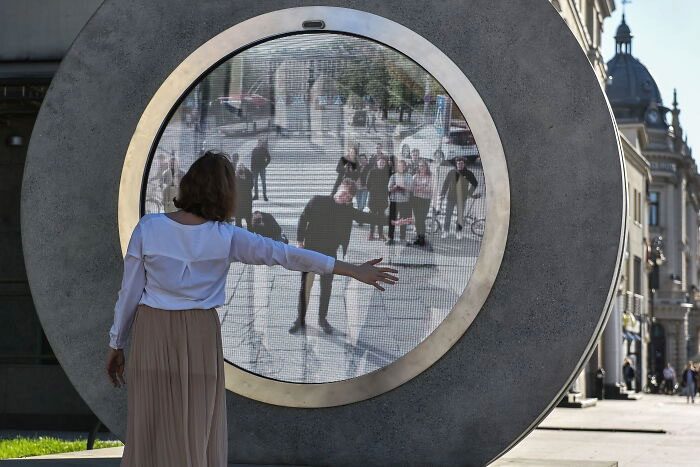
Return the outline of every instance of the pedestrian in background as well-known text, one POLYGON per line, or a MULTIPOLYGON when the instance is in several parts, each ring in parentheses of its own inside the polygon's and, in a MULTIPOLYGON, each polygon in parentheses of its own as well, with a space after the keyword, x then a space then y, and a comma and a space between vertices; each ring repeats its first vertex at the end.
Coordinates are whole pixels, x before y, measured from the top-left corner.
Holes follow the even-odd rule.
POLYGON ((358 166, 359 176, 356 183, 357 187, 357 208, 363 212, 367 204, 368 197, 367 180, 371 168, 369 164, 367 156, 364 154, 359 155, 359 168, 358 166))
POLYGON ((472 195, 478 185, 478 181, 473 173, 467 169, 463 157, 455 158, 455 168, 449 171, 442 186, 440 197, 440 204, 446 195, 446 207, 444 229, 441 238, 445 238, 449 235, 451 218, 455 208, 457 208, 457 216, 456 235, 457 239, 461 239, 464 215, 464 206, 466 199, 472 195))
POLYGON ((230 224, 235 204, 235 175, 228 157, 208 152, 194 162, 181 181, 176 203, 178 212, 147 214, 139 220, 131 235, 124 260, 123 278, 115 308, 114 321, 109 331, 109 350, 106 369, 111 382, 116 388, 128 383, 126 437, 121 467, 169 467, 186 465, 192 467, 227 467, 228 433, 223 349, 219 314, 215 308, 224 305, 226 280, 232 262, 283 267, 295 271, 345 275, 383 290, 381 283, 392 284, 396 282, 395 270, 376 266, 382 259, 375 259, 360 265, 353 265, 314 251, 301 249, 254 234, 230 224), (131 333, 130 352, 125 363, 124 349, 131 333))
POLYGON ((663 391, 667 394, 673 394, 675 388, 675 384, 676 376, 675 371, 670 362, 669 362, 663 370, 663 375, 665 386, 663 391))
MULTIPOLYGON (((385 215, 385 212, 389 205, 388 197, 389 195, 388 188, 389 180, 391 175, 386 157, 379 157, 376 162, 377 167, 370 169, 367 179, 368 199, 368 206, 371 213, 378 217, 385 215)), ((374 235, 375 227, 377 228, 378 239, 382 241, 386 241, 383 224, 370 223, 370 230, 368 240, 372 241, 376 239, 374 235)))
POLYGON ((250 170, 243 164, 239 164, 236 170, 235 189, 236 196, 235 211, 235 225, 242 228, 242 220, 246 220, 246 228, 250 231, 252 227, 252 211, 253 197, 252 193, 253 187, 253 176, 250 170))
POLYGON ((411 151, 410 160, 407 161, 407 170, 411 175, 415 175, 418 171, 419 165, 421 160, 420 157, 420 153, 419 149, 415 148, 411 151))
POLYGON ((426 219, 430 206, 433 193, 433 186, 432 175, 428 163, 423 160, 418 165, 417 173, 413 177, 412 183, 411 202, 417 237, 412 244, 418 246, 428 246, 426 238, 426 219))
POLYGON ((432 213, 434 217, 440 214, 442 208, 440 196, 441 190, 447 176, 454 166, 450 162, 445 160, 444 152, 440 149, 437 149, 433 155, 434 163, 432 173, 433 184, 432 213))
POLYGON ((631 361, 625 357, 622 370, 623 372, 623 376, 626 386, 628 390, 632 390, 633 381, 636 373, 631 361))
MULTIPOLYGON (((412 187, 412 176, 406 172, 407 165, 405 160, 398 160, 396 167, 396 172, 391 175, 388 185, 389 197, 389 219, 393 221, 399 218, 403 219, 411 216, 411 210, 410 199, 412 187)), ((389 226, 387 245, 392 245, 395 243, 394 238, 395 226, 392 222, 389 226)), ((399 228, 400 232, 399 238, 402 242, 406 240, 406 232, 407 228, 405 223, 401 223, 399 228)))
POLYGON ((266 142, 264 138, 260 138, 252 152, 251 157, 251 168, 254 186, 254 193, 253 200, 259 199, 258 180, 259 178, 262 183, 262 192, 264 201, 268 201, 266 193, 266 169, 271 161, 271 156, 268 150, 266 142))
POLYGON ((235 170, 237 169, 240 157, 238 153, 232 153, 229 158, 229 159, 231 162, 232 166, 234 169, 235 170))
POLYGON ((252 215, 252 232, 277 241, 280 241, 286 244, 288 240, 282 232, 281 227, 272 214, 255 210, 252 215))
POLYGON ((688 362, 687 366, 682 375, 682 386, 686 395, 686 402, 689 403, 692 401, 693 404, 695 401, 695 395, 697 391, 698 381, 698 373, 693 366, 693 362, 688 362))
POLYGON ((369 161, 370 168, 374 168, 377 167, 377 161, 380 157, 384 157, 383 148, 382 144, 377 142, 375 150, 375 153, 370 156, 369 161))
POLYGON ((348 150, 347 156, 341 156, 336 167, 337 177, 331 192, 331 196, 334 196, 341 183, 345 178, 349 178, 355 181, 359 178, 360 174, 358 160, 358 149, 354 146, 348 150))

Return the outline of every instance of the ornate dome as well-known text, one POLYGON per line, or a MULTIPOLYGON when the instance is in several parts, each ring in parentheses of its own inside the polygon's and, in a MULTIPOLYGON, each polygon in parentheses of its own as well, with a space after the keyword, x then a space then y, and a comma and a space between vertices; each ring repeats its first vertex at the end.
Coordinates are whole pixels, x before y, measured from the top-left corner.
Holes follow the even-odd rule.
POLYGON ((668 127, 664 116, 669 110, 661 105, 662 101, 658 86, 648 69, 637 59, 631 55, 631 45, 632 35, 623 15, 622 21, 615 36, 616 44, 616 55, 607 63, 608 75, 606 92, 616 117, 619 121, 626 121, 645 122, 649 126, 661 128, 668 127), (653 114, 653 109, 657 109, 657 116, 649 115, 649 110, 653 114))

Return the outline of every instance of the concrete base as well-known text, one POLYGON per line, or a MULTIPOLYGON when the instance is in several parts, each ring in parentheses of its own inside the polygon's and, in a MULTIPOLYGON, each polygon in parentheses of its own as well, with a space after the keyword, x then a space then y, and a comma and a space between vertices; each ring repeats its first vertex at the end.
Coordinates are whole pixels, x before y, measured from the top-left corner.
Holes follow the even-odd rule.
POLYGON ((619 462, 613 461, 576 461, 568 460, 524 459, 516 458, 514 459, 505 459, 497 461, 489 466, 494 467, 559 467, 563 466, 572 467, 617 467, 619 462))
POLYGON ((631 391, 623 387, 617 386, 606 386, 605 391, 605 398, 613 400, 638 400, 642 398, 644 394, 631 391))
POLYGON ((586 398, 580 393, 567 393, 567 395, 562 399, 558 405, 558 407, 563 408, 585 408, 592 407, 596 405, 598 400, 597 398, 586 398))

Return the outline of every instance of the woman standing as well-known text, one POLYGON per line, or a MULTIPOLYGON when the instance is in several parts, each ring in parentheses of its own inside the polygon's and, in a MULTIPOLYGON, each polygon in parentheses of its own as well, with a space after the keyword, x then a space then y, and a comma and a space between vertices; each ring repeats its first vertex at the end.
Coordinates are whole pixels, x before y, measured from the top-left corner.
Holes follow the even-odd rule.
POLYGON ((290 270, 346 275, 383 290, 379 283, 395 283, 394 269, 375 266, 382 260, 378 259, 359 265, 352 265, 314 251, 301 249, 248 232, 229 223, 235 209, 235 175, 230 161, 220 153, 207 152, 192 165, 180 183, 175 212, 149 214, 140 219, 133 231, 124 260, 124 275, 115 308, 114 322, 109 332, 111 349, 108 355, 106 369, 114 386, 129 383, 126 441, 121 466, 139 467, 150 466, 226 467, 228 454, 223 357, 220 324, 216 307, 224 305, 226 277, 232 261, 253 264, 280 265, 290 270), (126 368, 123 350, 131 333, 131 345, 126 368))
POLYGON ((367 180, 371 168, 366 155, 363 154, 359 156, 359 168, 358 166, 359 176, 356 183, 357 189, 356 197, 357 199, 357 210, 363 211, 367 204, 368 195, 367 180))
POLYGON ((235 186, 235 225, 242 228, 242 220, 245 219, 247 230, 251 231, 252 229, 253 180, 252 172, 243 164, 239 164, 235 171, 236 175, 235 186))
MULTIPOLYGON (((379 156, 376 161, 377 166, 371 169, 367 178, 367 187, 369 196, 368 205, 371 213, 375 214, 375 216, 383 216, 388 206, 388 185, 391 174, 386 158, 383 156, 379 156)), ((374 232, 376 226, 378 233, 378 238, 383 241, 386 240, 383 229, 383 225, 370 224, 370 232, 368 238, 369 242, 375 240, 374 232)))
MULTIPOLYGON (((389 209, 389 219, 393 221, 400 217, 402 219, 409 217, 411 215, 410 196, 412 188, 412 178, 410 174, 406 172, 407 165, 405 160, 399 160, 396 165, 396 172, 390 177, 388 186, 390 206, 389 209)), ((387 245, 394 245, 394 236, 395 226, 393 222, 389 226, 387 245)), ((405 242, 406 236, 406 224, 401 222, 400 229, 400 240, 405 242)))
POLYGON ((417 237, 412 244, 418 246, 428 246, 425 238, 426 230, 426 220, 431 201, 433 194, 433 186, 432 175, 428 164, 425 160, 421 160, 418 164, 418 172, 413 176, 411 201, 417 237))

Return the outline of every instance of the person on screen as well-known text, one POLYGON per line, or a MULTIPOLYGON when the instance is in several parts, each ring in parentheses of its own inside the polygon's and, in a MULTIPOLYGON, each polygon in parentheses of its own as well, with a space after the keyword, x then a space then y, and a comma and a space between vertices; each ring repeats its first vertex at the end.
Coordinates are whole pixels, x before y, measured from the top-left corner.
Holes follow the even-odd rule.
MULTIPOLYGON (((297 241, 300 248, 312 250, 336 258, 338 247, 342 247, 343 258, 346 254, 349 243, 353 220, 369 223, 381 224, 387 221, 384 215, 378 216, 360 211, 353 207, 352 201, 356 191, 356 183, 350 179, 344 179, 333 196, 316 195, 306 205, 300 217, 297 232, 297 241)), ((302 272, 298 306, 298 316, 289 331, 293 334, 305 327, 307 307, 314 276, 308 272, 302 272)), ((331 334, 333 330, 327 319, 332 287, 333 273, 321 274, 320 281, 319 325, 327 334, 331 334)))
POLYGON ((254 186, 254 193, 253 200, 259 200, 258 196, 259 192, 258 187, 258 179, 260 179, 262 183, 262 192, 264 201, 268 201, 268 198, 266 194, 266 169, 271 161, 271 156, 267 147, 266 139, 260 137, 251 155, 251 168, 254 186))
POLYGON ((366 155, 362 153, 359 157, 359 166, 358 168, 359 176, 357 180, 357 192, 356 196, 357 202, 357 208, 361 211, 363 211, 367 205, 368 195, 367 182, 367 178, 371 169, 366 155))
POLYGON ((419 165, 421 160, 420 153, 419 149, 414 148, 411 152, 410 162, 408 159, 407 162, 407 170, 411 175, 415 175, 418 171, 419 165))
POLYGON ((253 184, 253 176, 250 170, 243 164, 239 164, 235 171, 236 177, 235 192, 236 196, 235 207, 235 225, 242 228, 242 220, 246 220, 246 228, 251 231, 252 225, 252 210, 253 198, 252 194, 253 184))
MULTIPOLYGON (((410 199, 412 187, 412 176, 407 171, 407 164, 405 160, 398 160, 396 167, 396 171, 391 176, 388 183, 389 199, 389 219, 396 220, 400 217, 402 219, 410 217, 411 211, 410 199)), ((389 227, 387 245, 394 245, 395 224, 393 222, 389 227)), ((406 240, 406 236, 407 228, 405 223, 401 223, 399 228, 400 232, 399 237, 402 242, 406 240)))
POLYGON ((450 161, 445 160, 444 152, 440 149, 437 149, 433 155, 434 162, 433 166, 434 170, 432 170, 433 174, 433 202, 432 211, 434 216, 440 213, 442 208, 440 200, 440 195, 441 189, 447 177, 447 174, 451 171, 454 166, 450 161))
POLYGON ((281 227, 272 214, 256 210, 252 214, 252 232, 253 232, 268 238, 288 244, 288 240, 282 232, 281 227))
MULTIPOLYGON (((388 199, 389 194, 388 189, 389 179, 391 175, 386 158, 382 156, 378 158, 376 162, 377 166, 371 169, 367 177, 368 201, 368 206, 371 213, 377 217, 384 216, 389 204, 388 199)), ((370 223, 370 230, 368 240, 371 241, 378 239, 382 241, 386 241, 383 224, 370 223), (376 226, 378 237, 374 236, 376 226)))
POLYGON ((178 186, 185 172, 180 166, 179 160, 174 151, 171 151, 171 156, 169 160, 166 169, 162 173, 162 182, 164 186, 178 186))
POLYGON ((229 160, 231 161, 233 169, 235 170, 237 169, 240 157, 238 153, 235 152, 230 155, 229 160))
POLYGON ((418 168, 416 173, 413 177, 411 196, 411 205, 416 231, 416 238, 412 243, 412 245, 431 248, 426 239, 426 221, 431 202, 433 191, 433 187, 432 174, 428 164, 425 160, 421 160, 418 164, 418 168))
POLYGON ((337 177, 331 192, 331 196, 334 196, 341 183, 345 178, 349 178, 355 181, 359 178, 360 172, 358 162, 358 152, 357 148, 353 146, 348 151, 347 156, 341 156, 336 167, 337 177))
POLYGON ((385 157, 384 153, 383 152, 383 147, 381 143, 376 143, 375 153, 370 156, 369 160, 369 164, 371 168, 373 168, 377 167, 377 162, 380 157, 385 157))
POLYGON ((449 171, 442 186, 440 197, 440 205, 447 194, 444 229, 441 238, 445 238, 449 235, 451 218, 455 207, 457 208, 457 218, 456 235, 457 239, 461 239, 462 235, 461 231, 464 224, 464 208, 465 202, 474 192, 479 183, 474 174, 466 168, 465 160, 458 156, 455 160, 455 168, 449 171))
POLYGON ((176 205, 179 210, 172 213, 151 213, 142 217, 132 231, 123 264, 123 276, 115 307, 114 321, 109 331, 109 351, 106 364, 107 375, 114 386, 119 387, 128 383, 126 437, 121 467, 211 466, 227 466, 228 444, 223 346, 218 308, 225 304, 225 288, 230 265, 234 262, 255 265, 279 266, 294 271, 344 275, 383 290, 382 284, 394 284, 398 279, 396 270, 380 266, 381 259, 374 259, 359 265, 344 262, 310 249, 302 249, 255 234, 230 224, 235 208, 235 174, 229 159, 220 153, 207 152, 193 163, 180 182, 176 205), (129 341, 130 351, 126 362, 123 351, 129 341))

